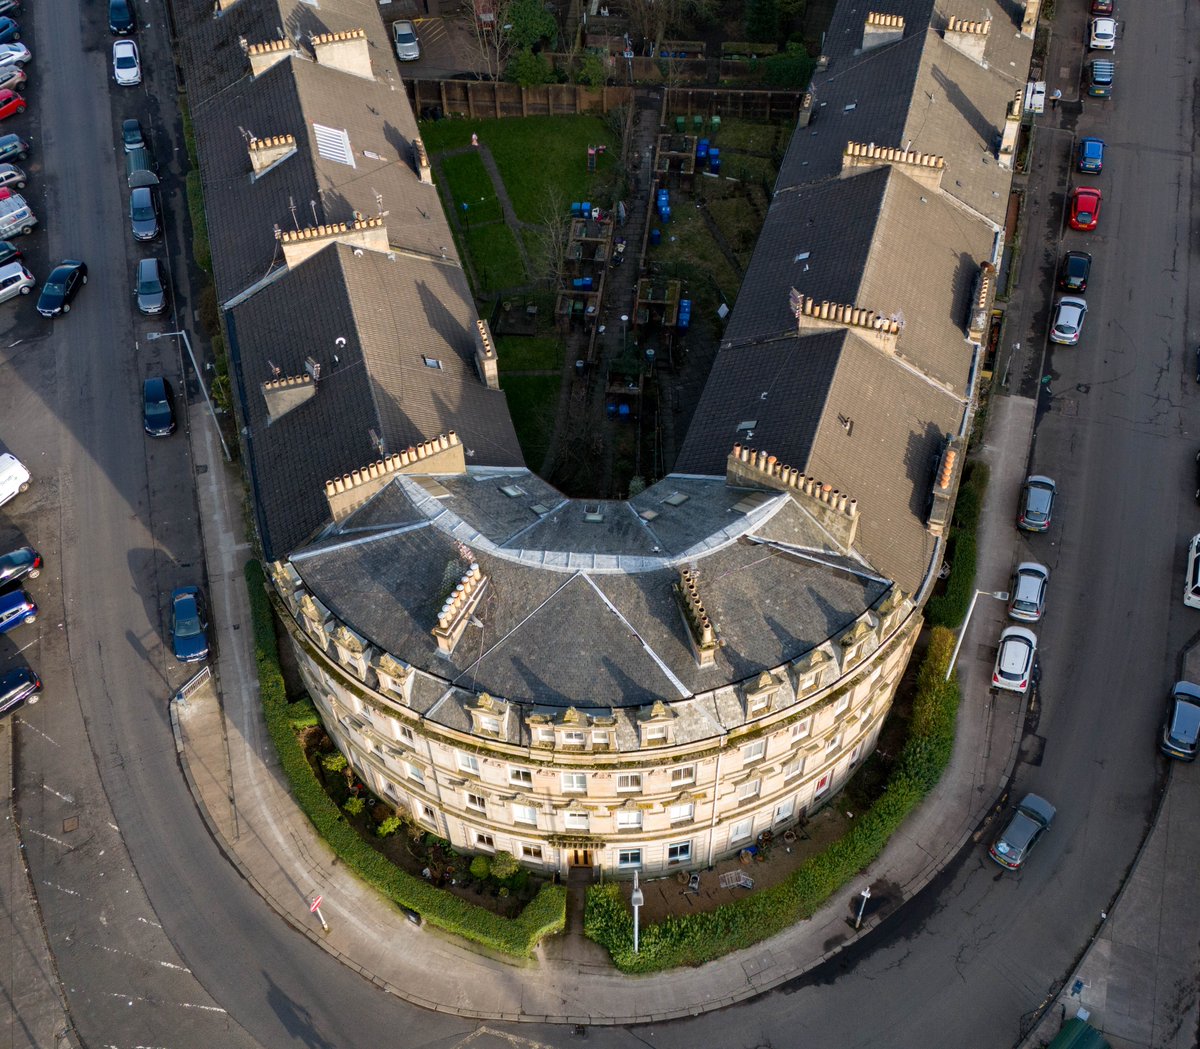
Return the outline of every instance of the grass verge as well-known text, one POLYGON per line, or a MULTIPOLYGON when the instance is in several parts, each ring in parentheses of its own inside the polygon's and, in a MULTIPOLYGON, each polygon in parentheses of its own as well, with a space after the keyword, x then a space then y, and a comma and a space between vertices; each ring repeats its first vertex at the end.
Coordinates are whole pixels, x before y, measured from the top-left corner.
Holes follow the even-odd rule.
POLYGON ((562 370, 564 356, 564 348, 562 340, 556 336, 546 336, 526 337, 509 335, 496 338, 500 372, 542 369, 562 370))
POLYGON ((524 459, 531 469, 537 470, 545 460, 553 430, 562 379, 561 375, 549 376, 507 376, 501 373, 501 387, 506 397, 524 459))
POLYGON ((505 289, 523 286, 527 279, 525 264, 512 230, 507 225, 498 222, 487 225, 472 225, 463 232, 463 239, 471 256, 472 267, 479 282, 475 290, 477 297, 485 297, 505 289))

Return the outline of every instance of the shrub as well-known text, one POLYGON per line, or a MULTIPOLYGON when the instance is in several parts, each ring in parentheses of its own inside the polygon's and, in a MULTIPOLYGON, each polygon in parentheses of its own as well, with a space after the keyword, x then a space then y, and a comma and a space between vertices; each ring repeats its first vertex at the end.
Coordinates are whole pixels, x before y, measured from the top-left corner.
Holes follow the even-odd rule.
POLYGON ((950 573, 944 592, 930 599, 925 609, 926 619, 931 625, 957 628, 964 620, 974 592, 977 553, 976 535, 983 498, 989 478, 989 469, 986 463, 974 461, 968 465, 956 499, 947 551, 950 573))
POLYGON ((376 835, 382 838, 388 837, 395 833, 401 825, 401 819, 397 816, 393 815, 382 820, 376 828, 376 835))
POLYGON ((344 755, 339 752, 335 752, 324 756, 321 760, 321 764, 326 771, 333 773, 343 772, 348 766, 348 762, 344 755))
POLYGON ((365 802, 360 796, 352 796, 344 803, 343 808, 350 814, 354 816, 361 815, 365 807, 365 802))
POLYGON ((491 864, 487 857, 483 855, 478 855, 473 858, 469 868, 471 876, 479 881, 485 881, 491 874, 491 864))
POLYGON ((507 851, 499 850, 491 861, 491 872, 493 877, 502 881, 511 878, 519 869, 519 865, 514 856, 507 851))
POLYGON ((605 84, 607 77, 607 72, 604 62, 598 55, 589 54, 584 57, 575 73, 575 81, 580 84, 599 88, 605 84))
POLYGON ((956 680, 944 681, 955 637, 950 630, 935 628, 919 672, 909 736, 883 794, 841 839, 807 861, 782 883, 707 912, 674 916, 642 929, 638 954, 632 950, 632 916, 619 884, 610 883, 589 889, 585 907, 584 934, 608 949, 617 968, 626 973, 652 972, 682 966, 694 966, 758 942, 811 915, 829 897, 876 858, 910 812, 936 784, 948 762, 952 748, 959 693, 956 680))
POLYGON ((557 77, 554 70, 548 61, 540 54, 527 50, 522 50, 515 53, 509 63, 506 78, 521 86, 527 87, 556 82, 557 77))
POLYGON ((194 168, 186 174, 186 194, 192 229, 192 255, 197 264, 207 273, 211 274, 212 264, 204 204, 204 196, 200 172, 194 168))
POLYGON ((261 564, 250 560, 245 568, 252 614, 256 663, 265 720, 295 799, 319 833, 345 866, 391 901, 421 914, 430 924, 500 952, 526 958, 543 938, 564 929, 566 894, 562 886, 545 885, 514 919, 506 919, 465 901, 401 870, 361 839, 320 785, 289 722, 289 707, 276 647, 272 606, 261 564))

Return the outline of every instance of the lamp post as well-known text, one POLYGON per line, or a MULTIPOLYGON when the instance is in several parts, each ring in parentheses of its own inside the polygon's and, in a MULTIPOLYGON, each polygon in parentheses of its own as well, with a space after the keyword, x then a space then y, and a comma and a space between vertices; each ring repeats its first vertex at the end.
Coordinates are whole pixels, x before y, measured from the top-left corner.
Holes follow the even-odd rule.
POLYGON ((954 648, 945 677, 948 682, 955 667, 959 651, 967 630, 978 596, 986 595, 1001 601, 1007 601, 1010 593, 1002 591, 992 592, 976 589, 973 595, 965 618, 954 648))
POLYGON ((639 886, 638 877, 638 872, 634 871, 634 878, 633 889, 631 895, 631 903, 634 915, 634 951, 636 955, 639 951, 639 912, 640 908, 644 903, 644 895, 639 886))
POLYGON ((627 343, 626 327, 629 317, 627 314, 622 314, 620 318, 622 323, 622 355, 625 351, 627 343))
POLYGON ((231 455, 218 422, 213 404, 200 369, 192 349, 187 333, 181 330, 176 331, 147 333, 146 338, 151 341, 167 337, 180 337, 183 341, 195 372, 202 392, 216 428, 226 462, 231 461, 231 455))

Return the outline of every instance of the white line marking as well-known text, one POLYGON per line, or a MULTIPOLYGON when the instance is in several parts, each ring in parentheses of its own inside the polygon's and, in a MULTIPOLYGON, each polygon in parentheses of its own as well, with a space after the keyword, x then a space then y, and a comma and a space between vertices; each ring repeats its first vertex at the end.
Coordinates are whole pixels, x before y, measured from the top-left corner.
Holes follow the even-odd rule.
POLYGON ((78 891, 70 889, 55 883, 44 881, 43 884, 48 887, 54 888, 70 895, 82 898, 80 893, 78 891))
POLYGON ((62 745, 35 726, 27 721, 23 718, 18 718, 21 724, 27 728, 31 729, 39 734, 44 739, 58 748, 62 745))
POLYGON ((65 842, 52 836, 31 828, 27 828, 26 832, 42 838, 56 843, 64 848, 71 849, 72 847, 65 842))
POLYGON ((72 795, 59 793, 45 783, 42 788, 64 801, 70 804, 74 804, 74 799, 72 795))
MULTIPOLYGON (((120 955, 140 961, 147 961, 149 960, 133 953, 112 947, 100 944, 92 943, 87 946, 109 953, 120 955)), ((159 961, 151 963, 162 967, 190 974, 190 970, 180 965, 163 961, 159 961)))

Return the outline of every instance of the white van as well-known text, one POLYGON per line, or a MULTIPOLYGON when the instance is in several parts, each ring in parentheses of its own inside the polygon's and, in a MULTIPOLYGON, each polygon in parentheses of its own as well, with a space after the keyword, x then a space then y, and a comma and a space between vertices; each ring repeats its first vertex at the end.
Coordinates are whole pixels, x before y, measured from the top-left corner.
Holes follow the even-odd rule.
POLYGON ((34 278, 24 265, 19 262, 10 262, 0 266, 0 302, 4 302, 19 295, 26 295, 30 293, 36 282, 34 278))
POLYGON ((1200 533, 1191 539, 1188 550, 1187 565, 1183 598, 1185 606, 1200 609, 1200 533))
POLYGON ((18 494, 24 492, 28 489, 31 479, 30 473, 16 457, 8 453, 0 454, 0 505, 6 503, 18 494))
POLYGON ((6 239, 19 234, 29 234, 39 222, 24 198, 18 194, 13 194, 5 199, 0 199, 0 239, 6 239))

